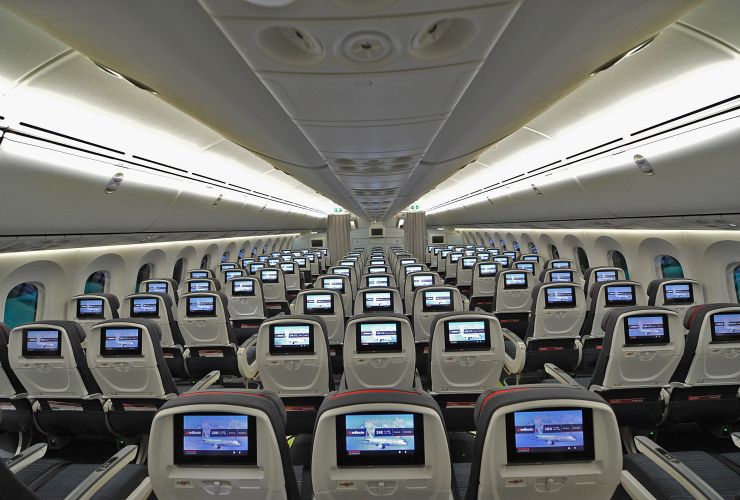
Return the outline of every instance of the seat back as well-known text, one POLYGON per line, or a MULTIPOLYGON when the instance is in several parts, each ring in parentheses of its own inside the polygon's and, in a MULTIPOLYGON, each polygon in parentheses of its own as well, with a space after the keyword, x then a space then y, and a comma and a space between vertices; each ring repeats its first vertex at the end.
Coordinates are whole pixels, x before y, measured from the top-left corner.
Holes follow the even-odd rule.
POLYGON ((222 390, 215 392, 188 393, 165 403, 156 414, 151 429, 152 436, 158 437, 149 441, 148 462, 149 475, 154 493, 159 500, 209 500, 215 497, 224 500, 245 499, 245 491, 256 498, 300 500, 300 494, 290 456, 290 450, 285 434, 286 412, 280 399, 268 391, 252 391, 244 389, 222 390))
POLYGON ((328 274, 333 274, 347 276, 350 281, 351 287, 351 292, 353 298, 355 296, 358 288, 358 284, 354 267, 344 266, 334 266, 329 269, 328 274))
POLYGON ((510 313, 513 312, 527 312, 531 309, 532 297, 532 290, 535 284, 533 275, 529 271, 509 269, 497 273, 496 282, 496 291, 494 299, 493 311, 510 313))
POLYGON ((413 300, 416 289, 426 286, 441 285, 442 281, 438 274, 435 272, 424 271, 420 272, 415 272, 408 275, 405 278, 402 297, 404 302, 404 309, 407 314, 411 314, 413 300))
POLYGON ((592 285, 590 295, 591 301, 588 307, 581 335, 589 335, 595 337, 602 337, 605 333, 601 326, 603 317, 612 309, 622 307, 647 306, 647 298, 641 284, 634 281, 622 280, 596 283, 592 285))
POLYGON ((282 270, 286 285, 286 290, 291 291, 301 291, 301 284, 299 268, 295 263, 291 262, 284 261, 284 262, 279 263, 278 267, 282 270))
POLYGON ((218 277, 214 271, 210 269, 195 269, 187 271, 186 279, 195 279, 208 278, 216 280, 218 277))
POLYGON ((406 298, 404 292, 406 279, 408 275, 415 272, 428 271, 427 267, 424 263, 418 262, 417 263, 402 265, 399 270, 398 276, 396 278, 396 282, 400 292, 401 292, 402 298, 406 298))
POLYGON ((681 320, 675 312, 665 308, 645 306, 615 308, 603 318, 601 326, 605 331, 602 347, 589 387, 598 386, 606 390, 644 388, 657 388, 668 384, 681 358, 685 343, 681 320))
POLYGON ((594 284, 611 281, 621 281, 626 280, 624 271, 620 268, 612 266, 598 266, 596 267, 592 267, 586 270, 583 277, 584 281, 584 290, 589 293, 594 284))
POLYGON ((258 332, 256 360, 263 387, 277 394, 295 396, 310 396, 323 395, 334 390, 334 380, 332 371, 326 325, 320 316, 292 315, 273 318, 262 323, 258 332))
POLYGON ((113 399, 127 398, 148 399, 163 399, 168 395, 177 395, 178 391, 174 381, 167 367, 160 344, 161 332, 158 325, 150 320, 136 319, 120 319, 105 321, 97 324, 93 327, 88 338, 88 347, 86 353, 87 364, 104 396, 113 399))
POLYGON ((294 302, 294 314, 312 316, 318 316, 324 321, 329 344, 342 344, 344 335, 345 315, 344 307, 342 298, 340 294, 337 290, 325 289, 302 290, 297 296, 294 302))
POLYGON ((431 326, 436 316, 443 313, 465 311, 461 293, 456 287, 440 285, 438 286, 424 287, 416 290, 412 306, 412 312, 414 327, 414 333, 416 342, 428 342, 431 335, 431 326))
MULTIPOLYGON (((11 368, 9 363, 8 348, 9 337, 11 330, 8 325, 4 323, 0 323, 0 399, 8 399, 9 397, 19 393, 24 393, 25 389, 11 368)), ((4 402, 0 402, 0 410, 14 410, 12 403, 4 402)))
POLYGON ((453 251, 449 249, 445 249, 440 251, 438 254, 437 267, 437 272, 446 274, 447 268, 446 270, 447 264, 447 256, 453 251))
POLYGON ((654 280, 650 282, 647 288, 648 301, 647 305, 665 307, 675 311, 682 319, 687 310, 692 307, 698 305, 703 305, 705 302, 704 295, 701 284, 695 280, 681 278, 679 279, 664 279, 654 280))
POLYGON ((671 378, 671 382, 680 382, 694 386, 740 385, 740 365, 737 361, 740 350, 740 305, 731 303, 722 303, 694 306, 688 310, 683 320, 683 327, 688 330, 684 349, 677 367, 671 378))
POLYGON ((426 386, 430 392, 439 393, 459 392, 468 393, 481 392, 498 386, 499 380, 505 357, 503 334, 498 319, 490 313, 456 312, 437 316, 432 325, 432 334, 430 338, 426 386))
POLYGON ((400 277, 402 267, 408 265, 424 265, 418 258, 407 256, 405 256, 398 259, 395 263, 393 270, 393 272, 396 277, 400 277))
POLYGON ((121 318, 145 319, 156 324, 159 330, 159 335, 158 342, 161 346, 172 347, 176 345, 182 346, 184 343, 177 321, 176 313, 173 309, 171 299, 169 295, 158 293, 140 293, 128 295, 124 298, 121 310, 121 318))
POLYGON ((573 260, 567 259, 559 259, 554 259, 546 260, 543 265, 543 270, 554 269, 577 269, 575 264, 573 260))
POLYGON ((482 262, 477 262, 475 265, 471 276, 472 288, 471 296, 494 296, 496 289, 496 276, 500 268, 500 264, 490 261, 486 261, 482 262))
POLYGON ((313 437, 311 466, 313 489, 316 500, 332 500, 370 498, 384 496, 401 499, 452 499, 452 469, 447 434, 438 405, 431 396, 421 391, 374 390, 342 392, 329 396, 320 407, 313 437))
POLYGON ((247 268, 246 268, 249 274, 249 276, 254 276, 258 277, 259 275, 259 271, 267 267, 267 264, 264 262, 253 262, 249 264, 248 264, 247 268))
POLYGON ((403 314, 403 303, 400 297, 399 291, 395 288, 387 287, 386 288, 378 287, 359 290, 356 296, 354 304, 354 315, 379 313, 384 314, 389 313, 403 314))
POLYGON ((386 273, 376 273, 372 274, 365 274, 361 279, 361 287, 364 288, 389 287, 393 288, 397 288, 396 284, 396 280, 392 274, 386 273))
POLYGON ((458 260, 456 274, 456 286, 470 286, 472 283, 473 272, 478 261, 477 257, 471 256, 464 256, 458 260))
POLYGON ((287 293, 285 280, 282 270, 278 268, 264 268, 259 270, 258 276, 262 284, 262 291, 265 302, 283 302, 287 301, 287 293))
POLYGON ((53 397, 62 398, 81 398, 89 394, 99 393, 100 390, 88 367, 82 345, 86 335, 81 325, 71 321, 56 321, 46 320, 28 323, 18 326, 11 331, 8 349, 10 367, 29 394, 42 399, 53 397))
POLYGON ((525 338, 563 338, 570 337, 574 338, 579 336, 586 313, 585 301, 580 284, 574 283, 544 283, 534 287, 532 291, 532 302, 529 323, 525 338))
POLYGON ((484 393, 478 398, 474 415, 477 428, 466 500, 516 500, 545 497, 549 500, 593 499, 610 499, 620 483, 622 468, 622 450, 618 424, 611 406, 596 394, 566 385, 533 385, 506 389, 496 389, 484 393))
POLYGON ((582 280, 577 270, 570 268, 563 268, 559 269, 548 269, 540 271, 539 279, 540 283, 576 283, 582 285, 582 280))
POLYGON ((177 282, 173 279, 161 279, 147 280, 141 283, 140 292, 149 293, 164 293, 170 296, 175 312, 179 301, 179 296, 178 292, 179 286, 177 282))
POLYGON ((457 274, 457 261, 463 257, 463 252, 453 252, 448 254, 446 258, 445 271, 445 279, 450 278, 456 278, 457 274))
POLYGON ((347 324, 344 340, 344 368, 346 388, 350 390, 376 388, 412 388, 414 383, 416 356, 413 330, 407 317, 400 314, 387 313, 389 314, 362 314, 351 317, 347 324))
POLYGON ((186 293, 201 292, 209 291, 214 292, 222 290, 219 281, 209 278, 201 278, 199 279, 190 279, 183 281, 182 287, 180 292, 180 296, 186 293))
POLYGON ((181 298, 182 304, 178 312, 178 323, 186 346, 235 345, 236 342, 230 320, 227 296, 220 292, 196 292, 184 294, 181 298))
POLYGON ((226 284, 223 292, 227 298, 228 302, 228 309, 231 320, 248 319, 262 319, 266 317, 266 312, 265 301, 262 292, 262 286, 259 278, 251 277, 242 277, 231 280, 226 284))
POLYGON ((497 255, 492 258, 493 261, 499 264, 499 268, 501 271, 505 270, 510 269, 512 261, 511 257, 502 255, 497 255))
POLYGON ((335 290, 339 293, 342 299, 345 317, 352 315, 354 299, 350 278, 348 276, 333 274, 318 277, 314 285, 314 288, 328 289, 335 290))
POLYGON ((119 317, 119 300, 115 295, 104 293, 90 293, 75 296, 71 298, 68 304, 66 317, 67 321, 73 321, 82 326, 86 333, 98 322, 109 319, 115 319, 119 317))

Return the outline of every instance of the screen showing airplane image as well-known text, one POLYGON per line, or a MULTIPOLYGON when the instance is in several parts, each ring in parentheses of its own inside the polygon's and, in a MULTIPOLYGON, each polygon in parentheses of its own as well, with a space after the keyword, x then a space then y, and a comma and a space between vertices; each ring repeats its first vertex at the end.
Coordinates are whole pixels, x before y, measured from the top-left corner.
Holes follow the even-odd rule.
POLYGON ((280 261, 281 260, 276 258, 274 259, 268 259, 267 263, 269 267, 275 267, 280 261))
POLYGON ((350 275, 350 269, 346 268, 342 268, 336 269, 336 268, 332 270, 333 274, 343 275, 348 276, 350 275))
POLYGON ((600 282, 617 281, 617 271, 612 270, 610 271, 596 271, 596 282, 600 282))
POLYGON ((463 252, 465 256, 472 256, 475 254, 475 250, 473 249, 467 249, 463 252))
POLYGON ((479 267, 479 277, 491 277, 496 275, 497 271, 497 264, 481 264, 479 267))
POLYGON ((669 341, 667 320, 667 315, 653 315, 649 316, 629 316, 625 318, 625 344, 631 344, 660 343, 666 343, 669 341))
POLYGON ((521 262, 516 264, 516 268, 522 270, 528 271, 532 273, 534 273, 534 263, 521 262))
POLYGON ((463 258, 463 263, 462 265, 463 269, 472 269, 475 265, 478 259, 474 258, 463 258))
POLYGON ((407 275, 414 272, 419 272, 423 270, 422 266, 407 266, 405 269, 405 274, 407 275))
POLYGON ((539 257, 537 256, 525 256, 524 255, 523 260, 528 261, 539 262, 539 257))
POLYGON ((491 344, 488 325, 488 321, 478 320, 473 321, 450 321, 445 324, 445 350, 450 351, 459 350, 486 349, 490 348, 491 344))
POLYGON ((254 264, 250 264, 250 273, 254 274, 255 273, 260 269, 265 267, 265 265, 261 263, 252 263, 254 264))
POLYGON ((400 265, 402 266, 412 264, 416 262, 416 260, 414 259, 403 259, 400 261, 400 265))
POLYGON ((368 323, 357 323, 357 352, 397 351, 401 351, 400 328, 400 324, 396 322, 368 323))
POLYGON ((342 294, 344 287, 343 280, 340 278, 324 278, 322 282, 323 288, 339 290, 342 294))
POLYGON ((192 272, 191 274, 191 278, 195 279, 202 278, 208 278, 209 276, 210 275, 206 272, 192 272))
POLYGON ((491 256, 490 253, 479 253, 475 255, 477 256, 479 260, 483 261, 490 260, 491 256))
POLYGON ((141 355, 141 338, 142 330, 138 328, 103 328, 101 332, 103 340, 100 354, 103 356, 126 356, 141 355))
POLYGON ((295 265, 292 263, 286 263, 284 262, 280 264, 280 268, 285 272, 289 273, 293 273, 295 269, 295 265))
POLYGON ((306 302, 305 309, 308 311, 313 311, 320 310, 327 311, 333 309, 332 298, 332 294, 306 294, 306 302))
POLYGON ((350 414, 337 417, 337 466, 367 466, 420 465, 424 464, 423 439, 423 415, 408 413, 372 413, 368 414, 350 414))
POLYGON ((635 305, 636 303, 634 290, 634 286, 606 286, 606 305, 611 306, 615 305, 622 306, 635 305))
POLYGON ((80 299, 78 302, 78 317, 84 318, 87 317, 103 317, 104 311, 103 299, 80 299))
POLYGON ((353 267, 354 265, 354 261, 349 260, 345 260, 343 261, 339 261, 338 265, 342 266, 353 267))
POLYGON ((711 319, 711 326, 712 340, 714 341, 723 342, 731 341, 735 342, 740 341, 740 313, 720 313, 718 314, 714 314, 711 319))
POLYGON ((691 284, 687 283, 683 284, 668 284, 664 285, 664 297, 666 305, 693 304, 694 300, 691 284))
POLYGON ((188 283, 188 292, 194 292, 209 291, 211 282, 207 281, 200 282, 196 281, 192 281, 188 283))
POLYGON ((494 262, 495 262, 499 264, 503 267, 508 267, 509 258, 507 257, 495 257, 493 258, 494 262))
POLYGON ((254 281, 249 279, 247 280, 237 280, 232 282, 232 294, 236 296, 254 296, 254 281))
POLYGON ((215 297, 211 296, 207 296, 203 297, 188 297, 188 316, 215 316, 215 297))
POLYGON ((527 288, 527 279, 525 273, 506 273, 504 276, 504 288, 508 289, 527 288))
POLYGON ((222 271, 236 268, 236 265, 234 264, 221 264, 220 266, 220 270, 222 271))
POLYGON ((433 275, 420 275, 418 276, 413 276, 412 289, 414 290, 419 287, 425 286, 429 286, 433 285, 433 275))
POLYGON ((545 289, 546 293, 545 300, 545 308, 571 308, 575 307, 574 287, 549 287, 545 289))
POLYGON ((566 261, 564 262, 553 262, 551 265, 552 268, 557 269, 561 269, 568 268, 570 267, 570 263, 566 261))
POLYGON ((423 311, 437 311, 452 310, 453 305, 452 300, 451 291, 427 291, 423 292, 424 297, 423 311))
POLYGON ((550 273, 550 282, 566 282, 570 283, 573 282, 573 276, 572 272, 568 271, 559 271, 550 273))
POLYGON ((25 333, 25 341, 23 344, 22 355, 25 357, 50 356, 57 356, 61 355, 60 335, 60 331, 56 330, 27 330, 25 333))
POLYGON ((306 258, 300 257, 302 258, 294 258, 294 262, 300 266, 298 267, 306 267, 306 258))
POLYGON ((367 277, 368 287, 388 287, 389 285, 387 276, 381 276, 377 277, 367 277))
POLYGON ((513 424, 514 450, 516 455, 535 453, 552 454, 563 452, 567 453, 582 452, 586 450, 584 430, 584 410, 579 409, 571 410, 523 411, 513 413, 513 424))
POLYGON ((159 311, 158 302, 156 298, 136 298, 132 300, 132 308, 131 313, 132 317, 151 316, 158 316, 159 311))
POLYGON ((271 355, 309 353, 313 352, 313 329, 311 325, 272 325, 270 328, 271 341, 269 347, 269 351, 271 355))
POLYGON ((372 274, 384 273, 387 271, 386 267, 370 267, 369 269, 369 273, 372 274))
POLYGON ((167 288, 168 283, 166 282, 158 282, 156 283, 148 283, 147 286, 147 290, 145 290, 149 293, 167 293, 168 289, 167 288))
POLYGON ((242 275, 242 271, 240 270, 236 270, 238 271, 227 271, 225 274, 225 281, 227 282, 232 279, 243 276, 242 275))
POLYGON ((373 265, 385 265, 385 261, 383 260, 371 260, 370 264, 373 265))
POLYGON ((260 276, 263 283, 278 283, 278 271, 274 270, 262 270, 260 276))
POLYGON ((391 309, 393 307, 392 300, 392 292, 375 292, 373 293, 365 293, 365 310, 391 309))
POLYGON ((256 417, 238 414, 176 414, 174 420, 175 433, 174 446, 174 461, 176 465, 247 466, 257 466, 256 417))

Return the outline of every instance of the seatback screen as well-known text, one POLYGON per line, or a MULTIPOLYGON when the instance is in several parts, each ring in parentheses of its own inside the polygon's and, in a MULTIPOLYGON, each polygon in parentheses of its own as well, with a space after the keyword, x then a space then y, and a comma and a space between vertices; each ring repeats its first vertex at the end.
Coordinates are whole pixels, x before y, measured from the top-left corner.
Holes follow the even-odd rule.
POLYGON ((293 261, 300 267, 305 267, 307 266, 307 262, 306 258, 302 257, 298 258, 294 258, 293 261))
POLYGON ((527 411, 519 411, 506 414, 507 460, 509 464, 524 464, 544 462, 551 463, 574 461, 586 461, 595 459, 594 448, 592 410, 587 408, 549 408, 527 411))
POLYGON ((284 273, 294 273, 295 271, 295 264, 291 262, 284 262, 279 265, 281 271, 282 269, 284 273))
POLYGON ((500 254, 500 250, 498 249, 492 249, 491 248, 490 253, 495 256, 500 254))
POLYGON ((512 260, 516 258, 517 257, 517 253, 515 252, 503 252, 502 256, 503 255, 510 257, 511 257, 512 260))
POLYGON ((412 277, 412 291, 415 291, 417 288, 425 286, 432 286, 434 283, 433 275, 416 275, 412 277))
POLYGON ((617 281, 617 271, 613 270, 606 270, 604 271, 595 271, 596 278, 596 282, 602 282, 617 281))
POLYGON ((523 259, 524 260, 526 261, 539 262, 539 257, 537 256, 524 256, 523 259))
POLYGON ((477 261, 477 258, 463 258, 462 263, 462 268, 465 269, 472 269, 475 265, 477 261))
POLYGON ((350 269, 346 268, 335 268, 332 270, 333 274, 335 274, 347 276, 349 277, 350 275, 350 269))
POLYGON ((400 265, 402 266, 416 263, 416 259, 403 259, 400 261, 400 265))
POLYGON ((350 256, 346 257, 346 260, 352 261, 355 262, 356 262, 360 259, 356 256, 351 256, 351 253, 350 256))
POLYGON ((564 282, 573 283, 573 273, 570 271, 559 271, 555 272, 550 272, 550 282, 564 282))
POLYGON ((419 272, 423 270, 422 266, 409 265, 405 267, 405 274, 407 275, 414 272, 419 272))
POLYGON ((278 283, 279 281, 278 274, 278 270, 260 270, 260 278, 263 283, 278 283))
POLYGON ((480 261, 486 261, 491 259, 491 254, 487 252, 482 252, 484 253, 477 253, 476 256, 480 261))
POLYGON ((504 268, 508 268, 509 266, 509 258, 507 257, 494 257, 493 260, 495 262, 502 266, 504 268))
POLYGON ((462 256, 462 253, 453 253, 449 256, 451 264, 452 263, 456 263, 462 256))
POLYGON ((526 289, 528 285, 527 284, 527 277, 526 273, 511 272, 503 275, 504 277, 504 289, 526 289))
POLYGON ((364 312, 390 312, 394 311, 393 296, 392 292, 365 292, 364 312))
POLYGON ((344 280, 340 278, 323 278, 322 283, 323 288, 336 290, 340 293, 344 293, 344 280))
POLYGON ((342 260, 344 261, 339 261, 338 264, 339 266, 354 267, 355 262, 351 260, 342 260))
POLYGON ((370 276, 366 278, 368 287, 389 287, 389 276, 378 276, 376 277, 370 276))
POLYGON ((168 293, 168 282, 151 282, 147 283, 147 287, 146 292, 149 293, 164 293, 164 294, 168 293))
POLYGON ((255 296, 255 282, 250 279, 236 279, 232 281, 232 296, 255 296))
POLYGON ((667 315, 663 314, 652 314, 650 315, 638 315, 628 316, 624 318, 625 344, 630 345, 652 344, 656 343, 661 344, 666 344, 670 341, 667 315))
POLYGON ((233 264, 228 263, 230 264, 220 264, 220 271, 222 271, 230 269, 235 269, 237 265, 233 264))
POLYGON ((279 257, 274 259, 268 259, 267 261, 268 267, 276 267, 280 261, 279 257))
POLYGON ((635 287, 632 285, 618 286, 606 286, 605 296, 606 298, 605 306, 617 306, 621 307, 628 306, 632 306, 636 305, 636 300, 635 287))
POLYGON ((237 270, 235 271, 227 271, 225 274, 225 278, 226 282, 227 282, 235 278, 240 277, 242 276, 242 272, 241 270, 237 270))
POLYGON ((570 263, 567 261, 557 261, 551 263, 551 268, 556 269, 565 269, 570 267, 570 263))
POLYGON ((156 298, 132 298, 130 306, 130 317, 134 318, 159 317, 159 300, 156 298))
POLYGON ((192 279, 209 278, 211 274, 207 273, 209 272, 201 271, 190 272, 190 278, 192 279))
POLYGON ((381 322, 356 322, 356 348, 357 352, 369 353, 380 352, 401 352, 402 348, 401 327, 400 322, 388 321, 381 322))
POLYGON ((440 291, 422 291, 423 299, 422 312, 433 312, 450 311, 454 310, 454 306, 452 298, 452 292, 448 290, 444 290, 440 291))
POLYGON ((104 319, 104 299, 78 299, 77 318, 85 320, 90 319, 104 319))
POLYGON ((307 254, 306 257, 307 258, 309 262, 315 262, 315 260, 316 256, 313 254, 307 254))
POLYGON ((256 274, 258 270, 262 269, 262 268, 266 267, 265 264, 261 263, 251 263, 249 267, 251 275, 252 274, 256 274))
POLYGON ((187 316, 192 317, 201 317, 216 316, 216 310, 215 303, 216 297, 212 296, 192 296, 187 298, 187 316))
POLYGON ((206 413, 174 414, 174 464, 180 466, 241 466, 257 466, 257 450, 256 417, 245 415, 214 412, 206 413))
POLYGON ((210 291, 211 283, 210 281, 188 281, 188 292, 190 293, 195 292, 210 291))
POLYGON ((386 273, 387 271, 386 267, 384 266, 382 267, 369 267, 368 269, 370 274, 386 273))
POLYGON ((338 467, 378 467, 401 466, 421 466, 425 465, 423 414, 413 413, 371 412, 373 413, 356 413, 336 416, 336 455, 338 467))
POLYGON ((449 250, 445 250, 441 252, 440 251, 441 258, 446 259, 447 255, 448 255, 452 252, 449 250))
POLYGON ((498 264, 483 264, 479 265, 478 270, 478 277, 493 277, 497 274, 498 264))
POLYGON ((262 263, 266 263, 269 258, 269 256, 268 256, 260 255, 262 256, 258 256, 258 261, 262 263))
POLYGON ((455 321, 451 320, 444 323, 445 340, 445 351, 489 350, 491 346, 491 339, 489 322, 485 320, 455 321))
POLYGON ((692 287, 690 283, 685 283, 681 284, 665 284, 663 288, 664 296, 664 305, 681 305, 683 304, 688 305, 693 304, 694 300, 692 287))
POLYGON ((711 320, 711 326, 712 342, 740 342, 740 312, 735 313, 720 313, 712 315, 711 320))
POLYGON ((290 255, 281 255, 281 257, 280 257, 283 262, 288 262, 292 261, 292 256, 290 255))
POLYGON ((370 264, 373 265, 386 265, 386 264, 385 260, 371 260, 370 264))
POLYGON ((465 257, 466 256, 472 256, 475 254, 475 250, 473 249, 467 249, 463 251, 465 257))
POLYGON ((270 325, 270 336, 269 353, 273 355, 310 354, 314 353, 314 330, 313 325, 270 325))
POLYGON ((133 327, 102 327, 101 332, 100 355, 105 357, 142 356, 142 329, 133 327))
POLYGON ((61 338, 62 332, 58 330, 48 329, 23 329, 22 356, 27 358, 44 357, 57 357, 61 356, 61 338))
POLYGON ((307 314, 334 314, 334 308, 333 295, 329 293, 321 294, 315 293, 317 294, 304 294, 304 309, 307 314))
POLYGON ((567 286, 559 286, 555 287, 549 287, 545 288, 545 309, 576 308, 575 289, 576 288, 567 286))
POLYGON ((535 268, 534 269, 534 264, 529 262, 517 262, 515 265, 516 269, 528 271, 534 274, 535 268))

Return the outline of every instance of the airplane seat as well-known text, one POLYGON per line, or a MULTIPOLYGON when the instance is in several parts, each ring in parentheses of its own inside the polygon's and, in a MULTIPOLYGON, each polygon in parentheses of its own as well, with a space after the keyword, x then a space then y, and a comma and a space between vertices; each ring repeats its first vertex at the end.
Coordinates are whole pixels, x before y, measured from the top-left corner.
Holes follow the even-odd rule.
POLYGON ((415 368, 416 362, 416 352, 412 327, 407 317, 401 314, 390 313, 360 314, 351 317, 347 324, 344 340, 344 375, 340 384, 341 390, 348 390, 382 388, 409 388, 420 387, 415 368))
POLYGON ((11 331, 8 352, 10 367, 30 395, 35 398, 34 411, 38 425, 43 432, 51 437, 85 435, 110 435, 105 413, 106 401, 88 365, 82 345, 87 335, 81 325, 71 321, 41 320, 20 325, 11 331))
MULTIPOLYGON (((106 293, 90 293, 74 296, 69 300, 67 311, 66 320, 75 322, 81 326, 87 335, 90 330, 97 322, 109 319, 117 319, 119 316, 119 300, 115 295, 106 293)), ((85 344, 83 339, 82 347, 84 348, 85 344)))
POLYGON ((450 285, 455 286, 457 282, 457 263, 459 259, 463 257, 463 253, 459 252, 455 252, 448 254, 446 258, 444 283, 450 285))
POLYGON ((471 279, 471 295, 470 299, 472 308, 478 307, 487 312, 493 312, 494 298, 496 290, 496 276, 500 268, 499 264, 492 261, 484 261, 475 263, 471 279))
POLYGON ((670 278, 666 279, 660 279, 651 281, 648 285, 647 290, 648 301, 647 305, 653 306, 666 307, 673 310, 682 318, 685 316, 687 310, 696 305, 701 305, 705 304, 704 293, 701 285, 698 281, 684 278, 670 278))
POLYGON ((476 433, 466 500, 517 500, 543 497, 552 500, 593 499, 610 499, 620 483, 623 459, 617 421, 609 404, 591 392, 565 385, 542 386, 536 385, 513 388, 497 388, 479 395, 475 409, 476 433))
POLYGON ((289 303, 287 297, 287 290, 284 275, 281 269, 267 267, 259 270, 259 277, 262 284, 262 292, 266 305, 266 310, 269 317, 274 316, 282 312, 286 314, 290 314, 289 303))
POLYGON ((239 350, 239 362, 244 376, 257 372, 263 388, 277 394, 284 402, 288 411, 288 422, 286 427, 288 434, 310 434, 315 423, 316 411, 325 395, 335 390, 335 383, 326 325, 321 317, 305 315, 293 315, 268 319, 261 325, 257 340, 255 361, 249 363, 244 349, 239 350))
POLYGON ((278 266, 283 272, 289 301, 292 303, 298 293, 302 290, 301 280, 301 276, 295 263, 291 262, 281 262, 278 266))
POLYGON ((173 302, 174 309, 176 312, 176 308, 179 303, 179 294, 178 292, 179 286, 176 280, 169 278, 163 278, 159 279, 154 279, 143 281, 140 286, 140 291, 148 293, 164 293, 169 295, 173 302))
POLYGON ((351 286, 351 296, 354 298, 357 292, 358 284, 356 274, 353 267, 343 266, 334 266, 329 269, 328 274, 333 275, 340 275, 347 276, 350 282, 351 286))
POLYGON ((228 309, 237 345, 240 345, 257 333, 262 322, 267 317, 266 304, 262 292, 262 287, 259 278, 246 276, 230 280, 225 286, 224 293, 228 300, 228 309))
POLYGON ((176 313, 173 309, 172 300, 169 294, 161 293, 137 293, 125 297, 123 301, 120 318, 136 318, 149 320, 156 323, 161 333, 159 342, 170 373, 177 378, 188 378, 184 357, 184 347, 185 343, 176 320, 176 313))
POLYGON ((464 256, 457 260, 456 281, 456 286, 461 289, 461 292, 465 295, 469 297, 471 293, 473 271, 478 260, 478 258, 473 256, 464 256))
MULTIPOLYGON (((647 306, 647 299, 641 284, 634 281, 620 280, 618 281, 605 281, 592 283, 590 292, 587 299, 587 310, 585 319, 582 326, 581 333, 583 347, 582 352, 582 360, 579 370, 582 374, 590 374, 593 370, 599 357, 604 331, 601 326, 604 315, 611 309, 618 307, 647 306)), ((607 273, 613 273, 613 270, 608 270, 607 273)), ((616 274, 609 274, 610 277, 616 274)))
POLYGON ((411 309, 411 315, 416 346, 416 355, 417 369, 422 376, 426 375, 429 340, 431 333, 431 327, 435 317, 442 313, 451 312, 459 312, 468 310, 470 305, 466 303, 466 298, 461 294, 458 288, 448 285, 422 287, 416 290, 411 309))
POLYGON ((221 286, 219 281, 211 278, 197 278, 195 279, 188 279, 183 282, 183 287, 180 293, 181 296, 187 293, 209 291, 214 292, 221 291, 221 286))
POLYGON ((544 283, 534 287, 532 291, 532 302, 528 326, 522 342, 508 330, 504 330, 507 356, 507 371, 519 377, 521 373, 538 373, 538 379, 546 363, 551 363, 566 371, 573 371, 578 366, 581 356, 581 344, 579 334, 585 315, 585 301, 579 283, 544 283))
POLYGON ((683 320, 683 325, 688 331, 683 352, 677 367, 670 379, 670 384, 666 417, 662 425, 669 426, 679 423, 691 422, 713 425, 726 429, 740 417, 740 401, 738 397, 740 386, 740 367, 737 362, 737 357, 740 352, 740 306, 734 302, 694 306, 687 311, 683 320))
POLYGON ((195 292, 185 294, 181 298, 184 305, 178 309, 178 321, 185 344, 187 369, 192 378, 199 379, 214 370, 219 370, 222 375, 240 376, 236 355, 237 344, 228 310, 228 299, 222 292, 195 292))
POLYGON ((268 391, 257 391, 242 389, 234 389, 215 392, 199 392, 186 394, 167 402, 156 414, 151 433, 160 437, 149 441, 148 470, 154 494, 158 500, 194 500, 260 498, 300 500, 300 493, 290 458, 290 450, 285 431, 287 417, 285 409, 279 398, 268 391))
POLYGON ((437 316, 432 325, 432 334, 430 338, 426 385, 427 391, 431 393, 440 406, 448 429, 452 432, 467 432, 476 430, 473 420, 473 408, 478 395, 482 392, 498 386, 505 358, 504 340, 500 324, 497 318, 489 313, 467 312, 452 312, 437 316))
POLYGON ((577 283, 583 286, 583 281, 580 277, 580 273, 576 269, 570 268, 560 268, 558 269, 544 269, 539 273, 538 280, 541 283, 549 283, 553 282, 558 283, 577 283))
POLYGON ((496 291, 493 297, 492 311, 507 329, 519 336, 524 336, 527 330, 532 300, 532 290, 535 285, 534 276, 528 270, 506 269, 496 274, 496 291))
POLYGON ((681 359, 685 346, 681 318, 673 311, 660 307, 636 306, 617 308, 609 312, 602 321, 605 332, 601 352, 593 374, 590 378, 577 379, 577 381, 602 397, 611 404, 620 425, 648 429, 654 428, 661 422, 664 412, 664 386, 668 385, 681 359))
POLYGON ((325 275, 318 277, 314 285, 314 289, 329 289, 336 290, 342 298, 345 319, 353 314, 354 295, 352 295, 352 288, 349 276, 331 274, 333 275, 325 275))
POLYGON ((387 390, 380 389, 341 392, 328 396, 320 407, 313 437, 311 472, 313 491, 315 500, 333 500, 381 497, 397 499, 445 499, 456 498, 457 489, 451 463, 449 444, 444 422, 438 406, 431 396, 419 390, 387 390))
POLYGON ((300 292, 292 306, 292 314, 318 316, 324 321, 330 348, 332 369, 334 373, 339 374, 343 372, 343 345, 346 313, 344 310, 343 301, 339 291, 328 289, 314 289, 300 292))
MULTIPOLYGON (((595 266, 587 269, 583 274, 584 292, 588 294, 594 284, 603 282, 614 281, 621 281, 626 280, 626 276, 623 270, 620 268, 612 266, 595 266)), ((590 307, 590 294, 587 298, 587 307, 590 307)))
POLYGON ((436 272, 424 271, 411 273, 406 276, 404 284, 404 293, 403 298, 405 314, 411 314, 414 294, 417 289, 425 286, 440 285, 442 284, 442 280, 436 272))
POLYGON ((370 274, 366 274, 361 277, 362 288, 388 287, 393 288, 397 288, 397 281, 393 275, 389 273, 374 273, 370 274))
POLYGON ((179 391, 170 372, 160 344, 163 333, 156 322, 146 319, 125 318, 104 321, 94 326, 89 335, 86 355, 87 363, 104 398, 111 400, 112 406, 107 414, 111 429, 118 435, 130 437, 148 433, 157 409, 168 400, 177 396, 179 391))
POLYGON ((2 419, 0 423, 0 430, 9 432, 30 433, 35 429, 32 422, 32 404, 28 397, 26 390, 10 366, 9 359, 8 345, 11 329, 7 324, 0 322, 0 411, 4 410, 2 419))
POLYGON ((544 261, 542 269, 544 270, 553 269, 566 269, 564 268, 572 269, 576 269, 574 261, 569 259, 564 259, 558 258, 556 259, 549 259, 544 261))
POLYGON ((403 303, 401 300, 399 290, 389 287, 376 287, 374 288, 365 288, 358 291, 355 298, 354 305, 354 315, 365 314, 384 313, 390 313, 403 314, 403 303))

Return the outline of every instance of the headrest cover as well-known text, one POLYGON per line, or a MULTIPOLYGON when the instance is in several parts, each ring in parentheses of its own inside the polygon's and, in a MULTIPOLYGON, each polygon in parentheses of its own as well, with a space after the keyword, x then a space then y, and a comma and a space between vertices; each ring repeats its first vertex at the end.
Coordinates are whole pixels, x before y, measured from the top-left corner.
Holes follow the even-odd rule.
POLYGON ((0 332, 3 336, 7 344, 9 341, 9 337, 11 329, 6 323, 4 323, 0 322, 0 332))
POLYGON ((693 328, 700 328, 703 321, 707 314, 709 314, 719 309, 730 308, 740 309, 740 304, 736 303, 714 303, 716 304, 698 305, 694 306, 688 309, 683 319, 683 325, 685 329, 690 330, 693 328))

